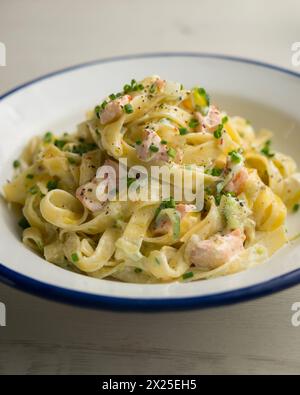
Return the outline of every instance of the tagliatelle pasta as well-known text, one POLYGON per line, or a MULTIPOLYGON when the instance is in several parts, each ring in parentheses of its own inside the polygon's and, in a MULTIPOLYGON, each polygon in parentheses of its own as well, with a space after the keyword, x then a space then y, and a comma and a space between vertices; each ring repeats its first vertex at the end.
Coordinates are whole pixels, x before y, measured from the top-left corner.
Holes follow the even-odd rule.
POLYGON ((25 148, 19 159, 14 161, 15 173, 11 181, 4 185, 4 194, 7 201, 22 206, 23 216, 18 223, 23 229, 23 244, 44 256, 46 260, 64 268, 99 279, 108 278, 126 282, 153 283, 180 280, 188 281, 213 278, 238 272, 264 262, 287 242, 284 226, 288 210, 297 211, 300 198, 300 178, 295 161, 290 157, 273 150, 271 143, 272 132, 264 129, 256 133, 250 123, 241 117, 231 117, 212 104, 204 88, 198 87, 188 90, 179 83, 163 80, 157 76, 150 76, 139 82, 133 80, 119 93, 110 95, 90 112, 86 121, 79 125, 76 132, 57 135, 47 131, 43 137, 34 137, 25 148), (164 177, 165 173, 171 173, 167 183, 164 177))

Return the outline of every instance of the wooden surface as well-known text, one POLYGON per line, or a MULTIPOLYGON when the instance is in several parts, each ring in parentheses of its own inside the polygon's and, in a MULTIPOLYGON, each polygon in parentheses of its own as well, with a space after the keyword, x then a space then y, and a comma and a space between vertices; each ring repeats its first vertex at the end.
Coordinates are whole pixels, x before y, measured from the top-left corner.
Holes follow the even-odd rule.
MULTIPOLYGON (((77 308, 48 301, 22 293, 0 284, 0 301, 7 304, 7 328, 0 327, 0 373, 105 373, 109 374, 144 373, 300 373, 300 327, 296 328, 291 325, 291 305, 300 300, 300 286, 266 298, 225 308, 175 313, 145 314, 127 314, 77 308)), ((44 0, 0 0, 0 40, 7 45, 7 68, 0 67, 0 94, 20 83, 44 73, 76 63, 103 57, 129 53, 182 50, 218 52, 255 58, 291 68, 291 44, 300 40, 299 24, 300 4, 298 0, 281 2, 255 0, 247 1, 200 1, 154 0, 148 1, 44 0)))

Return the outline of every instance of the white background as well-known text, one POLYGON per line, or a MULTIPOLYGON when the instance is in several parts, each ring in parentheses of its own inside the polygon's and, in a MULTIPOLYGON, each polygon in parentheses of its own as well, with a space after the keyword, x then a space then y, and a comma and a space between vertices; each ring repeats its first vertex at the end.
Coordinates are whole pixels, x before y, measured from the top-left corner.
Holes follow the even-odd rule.
MULTIPOLYGON (((291 325, 291 305, 300 300, 300 286, 266 298, 230 307, 200 311, 155 314, 117 313, 81 309, 43 300, 17 291, 0 284, 0 301, 7 304, 7 328, 0 327, 0 373, 104 373, 111 374, 142 373, 146 374, 165 373, 300 373, 300 329, 291 325)), ((300 40, 300 2, 296 0, 229 0, 225 1, 131 0, 0 0, 0 42, 5 43, 7 50, 7 67, 0 67, 0 94, 16 85, 45 73, 77 63, 115 55, 160 51, 200 51, 229 54, 258 59, 300 71, 291 65, 291 44, 300 40)), ((1 144, 6 144, 2 137, 1 144)))

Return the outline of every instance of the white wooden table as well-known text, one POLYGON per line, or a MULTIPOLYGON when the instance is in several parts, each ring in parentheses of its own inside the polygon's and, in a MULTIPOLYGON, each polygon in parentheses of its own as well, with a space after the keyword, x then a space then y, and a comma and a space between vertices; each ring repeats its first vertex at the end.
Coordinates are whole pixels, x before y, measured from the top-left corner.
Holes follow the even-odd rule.
MULTIPOLYGON (((300 373, 300 329, 291 325, 291 305, 300 299, 300 286, 266 298, 233 306, 211 310, 156 314, 116 313, 77 308, 40 299, 0 284, 0 300, 7 305, 7 327, 0 329, 0 373, 104 373, 111 374, 148 373, 300 373)), ((217 52, 255 58, 291 68, 291 44, 300 40, 300 1, 286 0, 282 3, 269 0, 242 1, 236 0, 219 1, 133 0, 106 1, 86 0, 0 0, 0 41, 5 43, 7 50, 7 67, 0 67, 0 94, 20 83, 53 70, 77 63, 103 57, 123 54, 156 51, 198 51, 217 52)))

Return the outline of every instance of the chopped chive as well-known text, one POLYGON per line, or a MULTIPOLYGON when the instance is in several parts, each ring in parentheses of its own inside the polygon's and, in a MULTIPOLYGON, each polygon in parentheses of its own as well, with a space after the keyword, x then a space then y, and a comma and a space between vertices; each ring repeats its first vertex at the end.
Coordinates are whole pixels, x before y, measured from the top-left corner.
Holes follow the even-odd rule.
POLYGON ((58 181, 56 180, 49 180, 47 184, 47 189, 50 191, 57 188, 58 184, 58 181))
POLYGON ((130 92, 143 90, 144 88, 145 87, 141 84, 138 84, 136 80, 134 79, 132 79, 130 84, 125 84, 123 88, 124 93, 126 94, 130 92))
POLYGON ((149 91, 152 95, 155 91, 156 89, 156 84, 154 83, 150 86, 149 91))
POLYGON ((204 189, 204 190, 207 195, 212 195, 212 191, 211 188, 207 187, 204 189))
POLYGON ((275 154, 270 152, 271 144, 271 140, 267 140, 269 141, 266 141, 265 146, 261 149, 261 153, 270 158, 274 157, 275 154))
POLYGON ((217 129, 214 132, 214 136, 216 139, 220 139, 222 136, 223 124, 222 124, 220 125, 219 125, 217 129))
POLYGON ((171 197, 167 200, 163 200, 160 205, 157 209, 155 214, 155 218, 158 215, 161 210, 168 208, 176 208, 176 204, 174 199, 175 198, 171 197))
POLYGON ((176 157, 176 151, 175 149, 171 147, 171 148, 168 149, 167 153, 169 157, 174 158, 176 157))
POLYGON ((102 110, 104 110, 108 103, 107 100, 104 100, 101 104, 100 106, 102 110))
POLYGON ((68 157, 68 162, 71 164, 76 164, 77 163, 75 159, 71 157, 68 157))
POLYGON ((298 203, 293 206, 293 211, 294 213, 298 212, 299 208, 300 208, 300 204, 298 203))
POLYGON ((116 95, 113 93, 109 95, 109 99, 111 100, 115 100, 116 99, 116 95))
POLYGON ((240 153, 236 151, 233 151, 229 152, 229 154, 230 157, 232 162, 235 163, 240 163, 242 161, 242 157, 240 153))
POLYGON ((231 191, 231 192, 228 191, 224 193, 225 196, 230 197, 236 197, 237 196, 236 193, 231 191))
POLYGON ((180 135, 185 135, 189 132, 188 131, 186 128, 182 127, 180 127, 179 130, 180 135))
POLYGON ((30 187, 28 191, 33 195, 37 193, 38 193, 39 189, 35 184, 33 187, 32 185, 31 189, 30 187))
POLYGON ((211 175, 214 176, 220 176, 222 172, 222 169, 220 168, 213 168, 211 171, 211 175))
POLYGON ((228 116, 224 116, 222 119, 222 123, 223 125, 228 122, 229 119, 228 116))
POLYGON ((131 91, 131 85, 127 84, 126 83, 123 87, 124 94, 125 93, 127 93, 131 91))
POLYGON ((161 142, 160 143, 164 145, 166 145, 168 142, 165 140, 161 140, 161 142))
POLYGON ((193 118, 189 121, 189 122, 188 126, 192 129, 196 128, 199 124, 199 121, 197 119, 193 118))
POLYGON ((221 201, 221 195, 219 194, 218 193, 215 197, 215 202, 217 206, 219 206, 221 201))
POLYGON ((33 179, 34 177, 34 175, 32 174, 27 174, 26 177, 28 179, 33 179))
POLYGON ((98 105, 97 105, 94 110, 97 117, 98 118, 100 118, 101 107, 98 105))
POLYGON ((23 229, 27 229, 26 228, 30 227, 30 225, 25 217, 24 216, 18 221, 18 225, 23 229))
POLYGON ((58 140, 57 138, 54 143, 56 147, 59 147, 57 148, 62 149, 66 143, 66 141, 62 140, 58 140))
POLYGON ((154 152, 158 152, 159 150, 159 148, 153 144, 151 144, 149 148, 150 151, 154 152))
POLYGON ((73 253, 71 256, 72 261, 74 262, 78 262, 79 260, 78 254, 77 253, 73 253))
POLYGON ((72 152, 77 154, 82 155, 85 153, 95 149, 96 147, 97 149, 97 145, 93 143, 82 143, 78 145, 77 145, 72 148, 72 152))
POLYGON ((193 272, 186 272, 188 273, 184 273, 182 276, 182 278, 183 280, 191 278, 195 275, 194 274, 193 272))
POLYGON ((203 98, 204 96, 205 102, 206 100, 207 108, 210 104, 210 98, 205 89, 203 88, 198 88, 198 92, 203 98))
POLYGON ((133 109, 132 105, 128 103, 129 104, 125 104, 124 107, 124 109, 125 113, 129 114, 133 113, 133 109))
POLYGON ((21 165, 19 160, 14 160, 13 163, 13 167, 16 168, 20 167, 20 165, 21 165))
POLYGON ((46 143, 50 143, 52 141, 53 135, 49 130, 48 132, 46 132, 43 138, 43 141, 46 143))
POLYGON ((136 140, 135 144, 137 145, 141 145, 142 144, 142 140, 138 139, 139 140, 136 140))
POLYGON ((136 181, 136 178, 127 177, 127 187, 130 187, 131 184, 136 181))
POLYGON ((136 268, 135 267, 134 272, 138 274, 142 272, 142 269, 138 268, 136 268))

